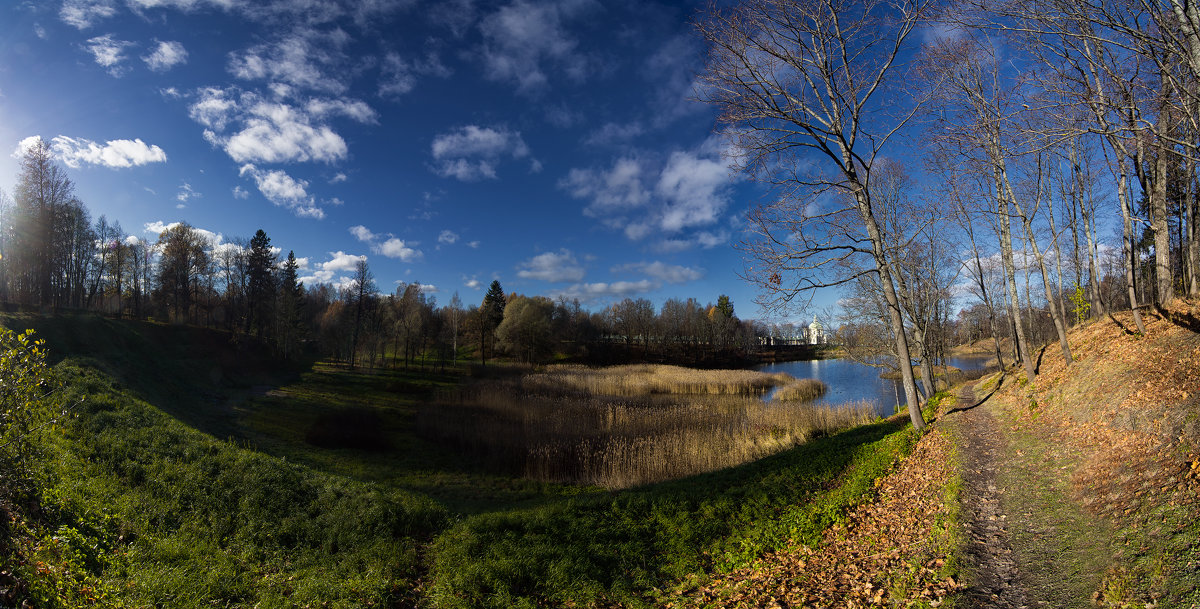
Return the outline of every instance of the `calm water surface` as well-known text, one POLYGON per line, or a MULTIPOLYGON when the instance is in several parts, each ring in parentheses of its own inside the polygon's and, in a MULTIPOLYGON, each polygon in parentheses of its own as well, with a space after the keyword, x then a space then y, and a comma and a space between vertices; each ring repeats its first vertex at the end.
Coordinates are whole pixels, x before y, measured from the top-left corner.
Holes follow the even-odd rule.
MULTIPOLYGON (((874 404, 879 415, 888 416, 894 413, 896 404, 903 398, 903 388, 900 382, 878 378, 883 370, 846 359, 819 360, 786 362, 762 365, 755 369, 766 372, 784 372, 796 378, 813 378, 821 381, 827 385, 827 393, 814 403, 825 405, 835 405, 866 400, 874 404)), ((958 357, 949 359, 949 364, 964 371, 981 370, 988 357, 958 357)))

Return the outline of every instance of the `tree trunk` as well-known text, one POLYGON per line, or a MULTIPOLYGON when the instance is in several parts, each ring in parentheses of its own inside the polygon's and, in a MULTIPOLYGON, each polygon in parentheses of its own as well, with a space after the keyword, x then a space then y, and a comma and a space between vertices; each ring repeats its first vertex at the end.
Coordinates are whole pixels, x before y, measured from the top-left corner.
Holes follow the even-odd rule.
POLYGON ((1094 208, 1089 188, 1088 201, 1085 205, 1081 199, 1081 208, 1086 242, 1089 271, 1089 284, 1092 306, 1097 316, 1105 315, 1106 309, 1101 293, 1099 282, 1098 259, 1098 250, 1094 234, 1094 208))
MULTIPOLYGON (((886 256, 884 245, 885 241, 877 223, 867 194, 860 185, 855 191, 859 212, 865 223, 872 245, 874 257, 884 297, 886 301, 892 330, 897 350, 897 357, 908 406, 908 412, 914 428, 919 431, 925 429, 925 423, 918 398, 911 364, 912 360, 901 311, 889 262, 886 256)), ((851 162, 846 166, 853 166, 851 162)))
MULTIPOLYGON (((1154 177, 1150 203, 1152 228, 1154 234, 1156 285, 1156 298, 1158 303, 1164 304, 1174 299, 1174 285, 1170 251, 1170 239, 1167 204, 1167 163, 1168 149, 1166 143, 1160 140, 1155 157, 1154 177)), ((1165 112, 1160 111, 1157 129, 1165 129, 1166 117, 1165 112)))
POLYGON ((1013 324, 1018 358, 1025 368, 1028 382, 1033 383, 1036 373, 1023 326, 1018 292, 1016 284, 1008 200, 1003 188, 1003 177, 1001 167, 998 162, 994 169, 996 184, 996 194, 999 205, 999 216, 1001 232, 1000 244, 1008 291, 1010 312, 1013 324))
POLYGON ((1187 161, 1187 173, 1188 185, 1185 203, 1185 232, 1186 264, 1189 287, 1189 296, 1194 297, 1200 296, 1200 243, 1197 243, 1197 217, 1196 208, 1197 200, 1196 196, 1195 163, 1190 154, 1187 161))
POLYGON ((1032 220, 1024 211, 1015 196, 1005 171, 1004 180, 1007 192, 1022 222, 1027 241, 1038 265, 1040 271, 1049 308, 1058 336, 1065 361, 1068 366, 1073 362, 1066 334, 1065 321, 1061 312, 1058 299, 1053 292, 1050 276, 1047 270, 1043 255, 1037 242, 1032 224, 1032 220))
POLYGON ((1138 306, 1134 271, 1136 260, 1131 209, 1129 200, 1128 175, 1125 158, 1121 156, 1118 160, 1119 179, 1118 184, 1118 194, 1123 220, 1123 246, 1125 262, 1125 281, 1130 305, 1138 332, 1145 334, 1145 327, 1138 306))

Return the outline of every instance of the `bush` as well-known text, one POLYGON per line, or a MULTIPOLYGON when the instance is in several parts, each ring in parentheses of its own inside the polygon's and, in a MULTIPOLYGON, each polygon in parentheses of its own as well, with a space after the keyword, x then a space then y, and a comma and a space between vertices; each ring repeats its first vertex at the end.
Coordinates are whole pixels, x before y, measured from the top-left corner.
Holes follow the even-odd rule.
POLYGON ((6 494, 12 499, 27 497, 34 488, 33 460, 37 446, 33 439, 35 432, 46 425, 55 422, 48 398, 54 387, 51 372, 47 365, 44 341, 36 340, 31 329, 19 334, 0 325, 0 494, 6 494))

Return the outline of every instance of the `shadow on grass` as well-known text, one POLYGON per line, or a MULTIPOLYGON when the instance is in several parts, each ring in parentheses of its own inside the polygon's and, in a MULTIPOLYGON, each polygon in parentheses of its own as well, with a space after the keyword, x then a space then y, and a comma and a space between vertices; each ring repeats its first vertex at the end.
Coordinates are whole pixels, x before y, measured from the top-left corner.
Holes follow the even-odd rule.
POLYGON ((1173 324, 1190 332, 1200 334, 1200 317, 1189 311, 1186 312, 1166 310, 1160 305, 1155 304, 1154 308, 1155 312, 1164 319, 1173 324))
POLYGON ((665 588, 689 575, 747 565, 755 558, 793 542, 817 544, 823 531, 844 516, 845 510, 870 496, 875 478, 889 471, 904 443, 916 440, 911 434, 897 434, 908 427, 905 417, 898 417, 820 438, 773 456, 724 470, 622 491, 548 502, 540 506, 470 517, 450 529, 434 544, 434 573, 436 597, 450 600, 448 607, 492 607, 558 605, 654 604, 647 594, 665 588))
POLYGON ((986 395, 981 399, 976 400, 973 395, 966 401, 973 402, 969 405, 957 405, 945 413, 948 415, 957 412, 964 412, 975 408, 984 404, 996 394, 1002 387, 1007 376, 1002 372, 995 387, 986 395))

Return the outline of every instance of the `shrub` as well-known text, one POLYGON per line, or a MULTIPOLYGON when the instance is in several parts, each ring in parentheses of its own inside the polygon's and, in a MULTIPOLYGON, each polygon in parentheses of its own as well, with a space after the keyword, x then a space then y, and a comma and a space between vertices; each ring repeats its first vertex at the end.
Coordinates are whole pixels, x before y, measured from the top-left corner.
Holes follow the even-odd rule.
POLYGON ((55 420, 48 398, 54 386, 50 369, 47 365, 44 341, 36 340, 32 329, 18 334, 0 325, 0 492, 22 497, 33 490, 32 460, 37 446, 33 439, 36 431, 55 420))

